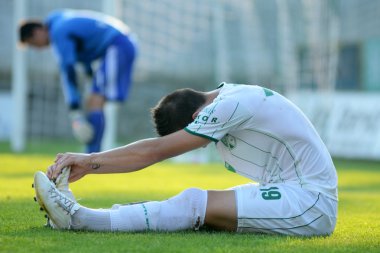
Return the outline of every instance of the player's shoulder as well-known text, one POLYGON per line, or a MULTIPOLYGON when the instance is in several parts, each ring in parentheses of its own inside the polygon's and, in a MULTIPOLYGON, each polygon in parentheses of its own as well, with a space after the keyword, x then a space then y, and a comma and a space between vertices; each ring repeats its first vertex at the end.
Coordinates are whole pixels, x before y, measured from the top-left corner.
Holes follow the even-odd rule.
POLYGON ((227 103, 236 103, 245 104, 250 107, 255 104, 263 100, 268 96, 274 95, 276 93, 262 86, 256 85, 239 84, 227 83, 223 83, 218 86, 220 90, 219 94, 218 99, 227 103))
POLYGON ((278 93, 270 89, 263 86, 257 85, 235 84, 231 84, 225 83, 219 86, 221 90, 215 102, 219 102, 218 107, 223 111, 230 111, 232 107, 236 111, 235 113, 242 115, 250 115, 260 113, 260 109, 266 101, 277 101, 278 93))
POLYGON ((226 121, 231 118, 232 115, 245 114, 247 113, 245 102, 246 99, 241 98, 245 94, 240 92, 240 88, 235 84, 223 83, 217 87, 220 89, 218 96, 214 99, 212 103, 205 107, 201 112, 198 118, 208 118, 209 115, 215 115, 212 117, 217 117, 219 120, 226 121))
POLYGON ((55 35, 58 31, 61 32, 62 28, 65 23, 65 19, 67 14, 67 10, 62 10, 64 9, 60 10, 57 10, 53 11, 49 14, 45 20, 45 23, 47 26, 51 35, 55 35))
POLYGON ((275 92, 263 86, 257 85, 246 84, 230 83, 223 82, 217 87, 221 90, 221 94, 230 94, 234 96, 248 96, 263 95, 267 96, 269 95, 273 95, 275 92))
POLYGON ((69 16, 73 13, 73 10, 67 9, 57 9, 55 10, 50 12, 46 18, 45 21, 47 24, 54 24, 61 21, 69 16))
POLYGON ((45 25, 49 28, 49 31, 55 23, 59 20, 62 14, 62 11, 60 10, 56 10, 51 12, 50 12, 48 16, 47 16, 44 21, 45 25))
POLYGON ((77 34, 82 28, 78 20, 78 16, 75 10, 67 9, 63 9, 61 10, 56 10, 50 13, 46 20, 46 23, 48 27, 51 41, 54 45, 58 43, 66 38, 75 31, 77 34))

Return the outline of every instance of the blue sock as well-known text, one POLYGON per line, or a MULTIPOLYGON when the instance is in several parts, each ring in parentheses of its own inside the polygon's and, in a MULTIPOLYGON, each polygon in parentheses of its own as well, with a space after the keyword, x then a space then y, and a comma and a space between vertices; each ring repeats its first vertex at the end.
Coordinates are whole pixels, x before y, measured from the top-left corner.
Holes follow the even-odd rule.
POLYGON ((105 119, 104 114, 102 110, 98 110, 94 111, 90 111, 87 116, 87 119, 93 127, 94 131, 94 136, 92 140, 87 144, 86 145, 86 152, 89 153, 95 152, 99 152, 101 148, 101 144, 105 126, 105 119))

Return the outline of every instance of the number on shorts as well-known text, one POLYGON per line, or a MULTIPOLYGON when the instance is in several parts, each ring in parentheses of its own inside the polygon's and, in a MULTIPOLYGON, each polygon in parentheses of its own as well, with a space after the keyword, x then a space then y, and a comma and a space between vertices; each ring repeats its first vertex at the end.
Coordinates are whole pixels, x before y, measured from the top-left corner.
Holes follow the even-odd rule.
POLYGON ((265 200, 277 200, 281 198, 281 193, 279 192, 277 187, 271 187, 267 189, 260 189, 261 192, 262 190, 262 198, 265 200))

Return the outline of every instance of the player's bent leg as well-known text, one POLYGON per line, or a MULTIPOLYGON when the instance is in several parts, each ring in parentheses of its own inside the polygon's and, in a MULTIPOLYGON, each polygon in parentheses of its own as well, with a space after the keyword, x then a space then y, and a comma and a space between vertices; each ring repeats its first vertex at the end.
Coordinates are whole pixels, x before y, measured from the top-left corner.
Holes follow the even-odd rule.
POLYGON ((92 95, 91 93, 87 99, 86 104, 87 108, 86 108, 88 111, 99 110, 103 109, 105 102, 105 100, 103 96, 98 94, 92 93, 92 95))
POLYGON ((226 190, 224 191, 208 191, 207 209, 206 210, 205 225, 215 229, 230 231, 236 231, 237 225, 237 213, 236 202, 235 191, 231 190, 226 190))
POLYGON ((87 118, 88 122, 92 125, 94 132, 92 140, 88 143, 86 145, 86 152, 88 153, 97 152, 101 151, 101 144, 104 132, 105 124, 105 118, 103 110, 104 102, 104 98, 101 96, 97 94, 91 94, 88 99, 87 101, 88 107, 87 118))

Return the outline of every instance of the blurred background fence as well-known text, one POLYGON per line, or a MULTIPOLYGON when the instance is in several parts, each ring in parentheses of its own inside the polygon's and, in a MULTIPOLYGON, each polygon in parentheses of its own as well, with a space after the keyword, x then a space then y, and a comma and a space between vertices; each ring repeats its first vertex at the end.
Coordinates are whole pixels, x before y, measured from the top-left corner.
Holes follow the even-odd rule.
POLYGON ((380 85, 380 0, 214 0, 99 0, 85 1, 63 0, 0 0, 0 30, 2 37, 0 48, 0 140, 9 140, 15 126, 10 123, 18 113, 13 110, 20 104, 12 97, 12 72, 14 83, 19 81, 16 76, 22 64, 15 64, 17 54, 25 66, 24 73, 27 85, 25 92, 25 138, 43 141, 47 139, 73 139, 61 91, 58 68, 51 50, 15 50, 18 19, 17 4, 22 5, 22 18, 45 18, 50 11, 62 8, 89 9, 108 13, 123 20, 138 37, 139 52, 130 99, 123 108, 118 132, 120 144, 154 135, 150 121, 149 109, 166 93, 178 88, 189 87, 202 90, 212 89, 222 81, 263 85, 285 94, 298 104, 309 116, 334 154, 342 156, 380 159, 380 85), (350 146, 350 151, 341 150, 350 146), (339 138, 335 138, 337 133, 341 134, 339 138))

